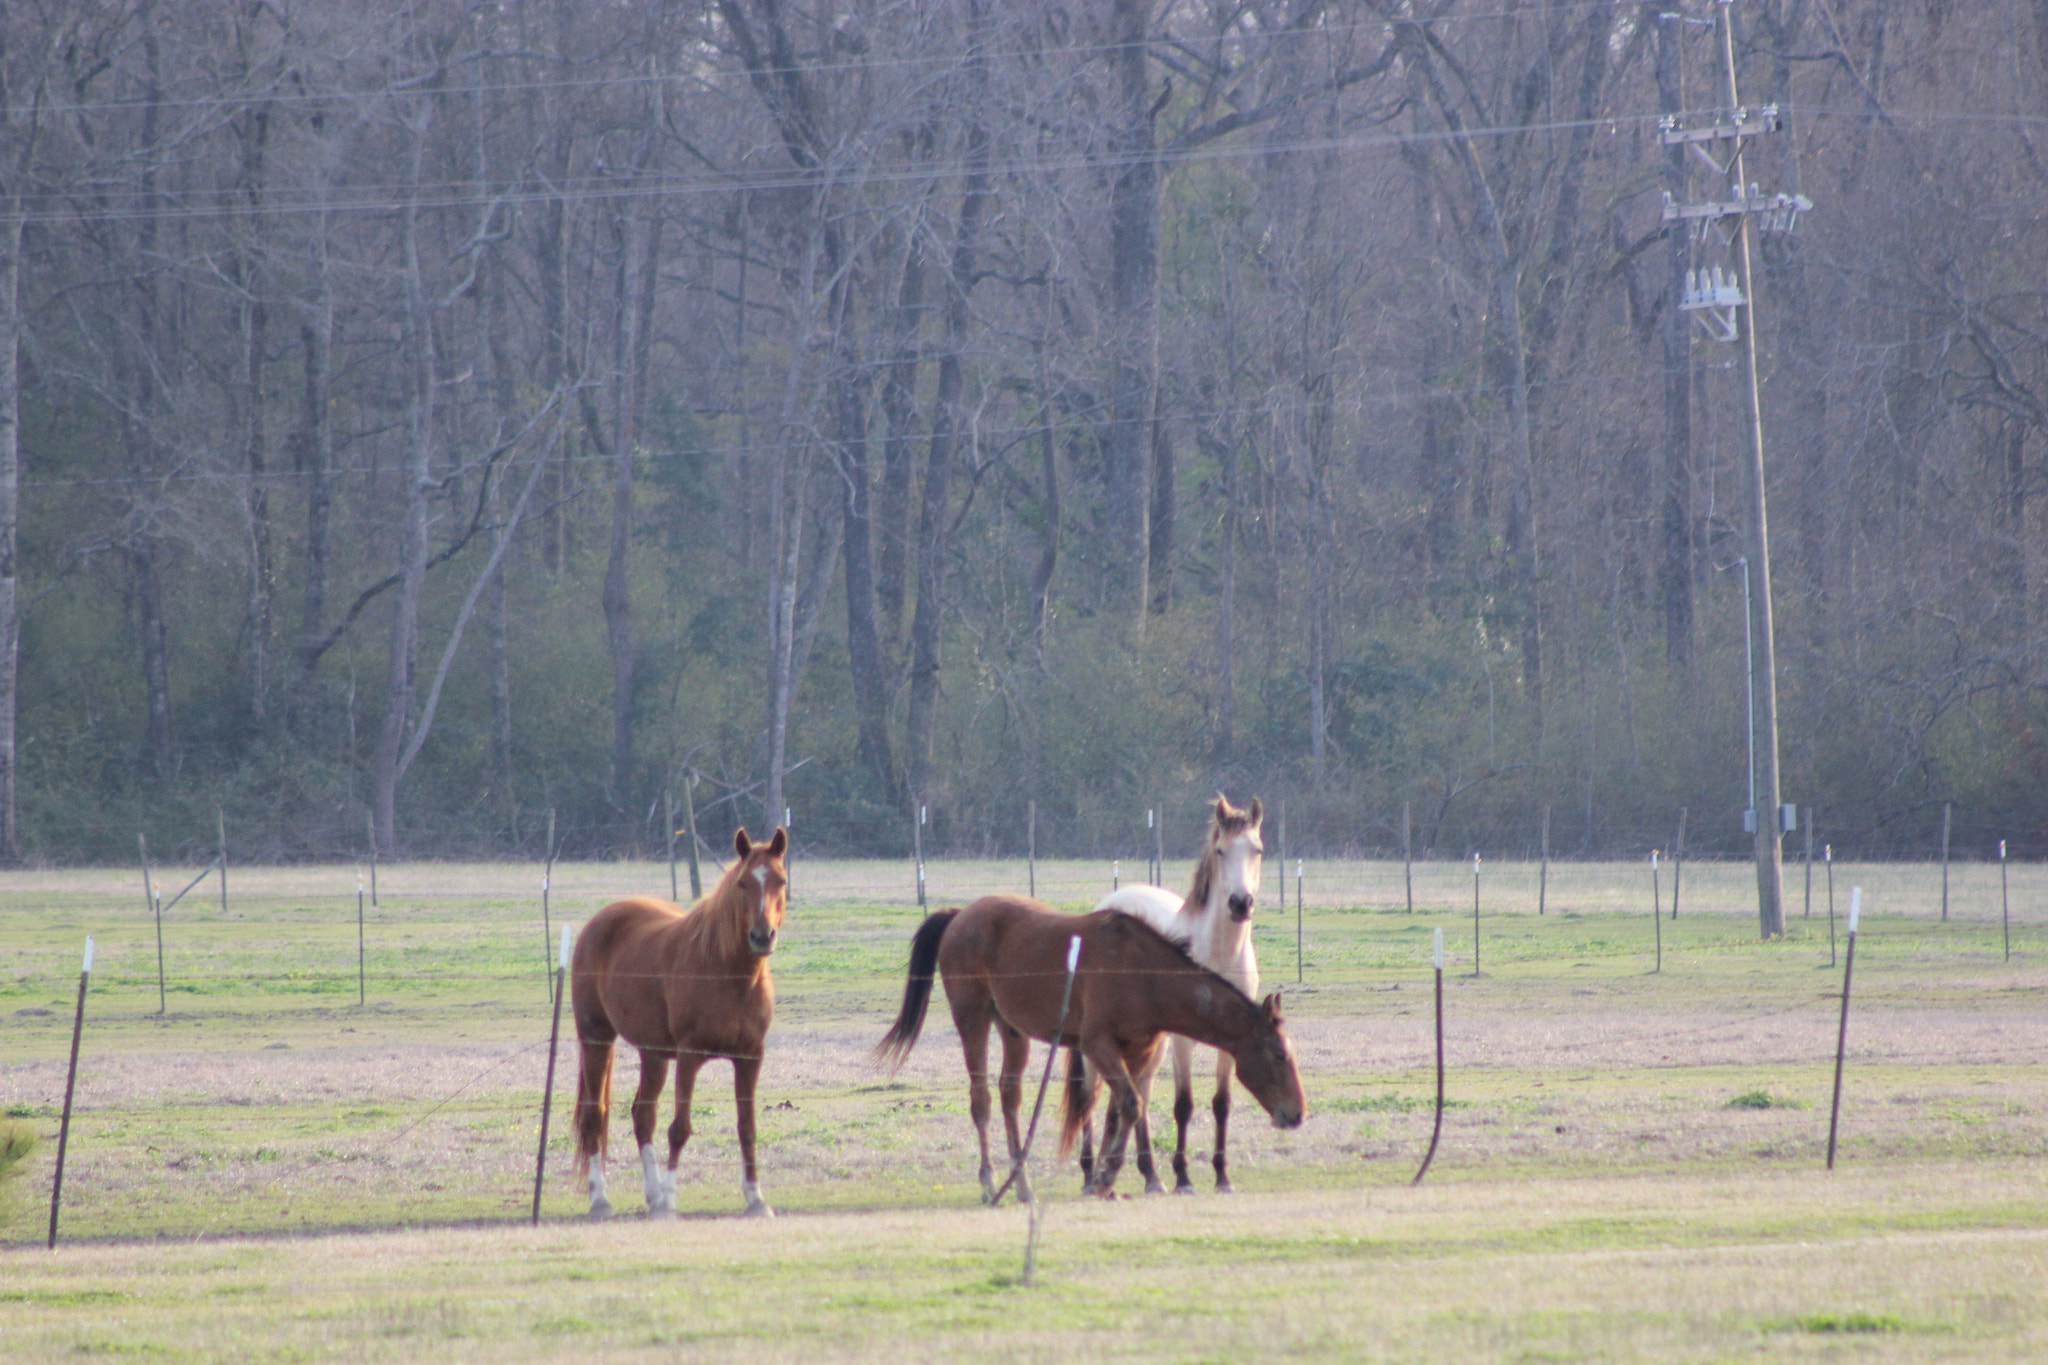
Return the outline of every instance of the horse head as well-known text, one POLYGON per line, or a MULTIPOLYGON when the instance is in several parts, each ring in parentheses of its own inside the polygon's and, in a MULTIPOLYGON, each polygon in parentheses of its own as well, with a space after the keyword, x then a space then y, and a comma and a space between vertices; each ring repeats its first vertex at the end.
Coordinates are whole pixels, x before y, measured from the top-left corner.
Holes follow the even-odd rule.
POLYGON ((1299 1126, 1307 1114, 1307 1103, 1292 1045, 1285 1031, 1278 994, 1269 995, 1258 1008, 1259 1020, 1252 1036, 1232 1050, 1240 1080, 1271 1116, 1276 1127, 1290 1129, 1299 1126))
POLYGON ((1261 827, 1263 811, 1261 801, 1255 797, 1247 809, 1236 808, 1220 793, 1214 806, 1208 851, 1215 864, 1215 893, 1223 896, 1231 920, 1241 922, 1251 919, 1262 875, 1263 845, 1261 827))
POLYGON ((748 946, 758 957, 772 954, 786 908, 787 880, 784 858, 788 845, 787 831, 779 826, 770 840, 760 843, 752 842, 743 826, 735 833, 734 848, 740 860, 734 885, 745 906, 748 946))

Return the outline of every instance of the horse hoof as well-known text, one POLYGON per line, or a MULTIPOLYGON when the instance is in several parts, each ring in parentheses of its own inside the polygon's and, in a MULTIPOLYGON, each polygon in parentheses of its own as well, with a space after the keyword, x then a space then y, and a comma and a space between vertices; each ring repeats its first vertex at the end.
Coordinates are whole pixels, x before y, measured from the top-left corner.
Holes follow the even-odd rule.
POLYGON ((1227 1181, 1219 1181, 1216 1186, 1216 1193, 1221 1194, 1230 1194, 1234 1193, 1234 1186, 1227 1181))
POLYGON ((611 1218, 614 1210, 608 1201, 597 1200, 592 1203, 587 1216, 594 1221, 599 1221, 611 1218))
POLYGON ((1174 1191, 1175 1195, 1190 1196, 1196 1194, 1196 1189, 1191 1182, 1182 1182, 1177 1185, 1174 1191))
POLYGON ((771 1207, 763 1201, 757 1201, 747 1207, 743 1216, 751 1218, 761 1218, 772 1219, 775 1215, 771 1207))
POLYGON ((1162 1195, 1166 1193, 1163 1183, 1155 1180, 1147 1182, 1145 1192, 1148 1195, 1162 1195))

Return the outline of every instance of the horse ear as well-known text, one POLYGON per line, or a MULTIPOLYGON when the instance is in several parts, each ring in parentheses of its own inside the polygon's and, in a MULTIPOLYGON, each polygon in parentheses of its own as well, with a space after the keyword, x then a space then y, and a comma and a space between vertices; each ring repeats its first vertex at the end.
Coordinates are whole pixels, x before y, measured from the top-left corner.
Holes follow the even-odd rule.
POLYGON ((745 827, 741 826, 736 832, 734 838, 734 846, 736 854, 743 859, 750 854, 754 846, 747 833, 745 827))
POLYGON ((1282 1013, 1279 993, 1275 992, 1265 997, 1262 1008, 1264 1014, 1268 1021, 1274 1024, 1282 1023, 1282 1013))
POLYGON ((768 854, 773 857, 780 857, 784 855, 788 846, 788 837, 786 829, 778 826, 766 847, 768 854))
POLYGON ((1248 813, 1249 823, 1254 826, 1262 824, 1263 810, 1261 799, 1255 796, 1252 801, 1248 813))
POLYGON ((1231 809, 1227 796, 1219 791, 1214 804, 1214 817, 1219 823, 1227 819, 1230 813, 1231 809))

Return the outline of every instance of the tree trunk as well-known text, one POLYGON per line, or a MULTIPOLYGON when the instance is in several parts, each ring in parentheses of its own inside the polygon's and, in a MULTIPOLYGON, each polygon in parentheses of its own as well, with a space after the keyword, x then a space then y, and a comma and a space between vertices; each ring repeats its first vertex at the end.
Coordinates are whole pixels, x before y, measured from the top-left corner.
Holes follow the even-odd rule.
POLYGON ((301 616, 296 660, 302 689, 309 686, 321 655, 328 584, 334 438, 331 417, 331 349, 333 318, 331 298, 326 289, 323 268, 314 301, 300 329, 304 371, 301 432, 298 443, 299 470, 305 486, 305 533, 301 616))
MULTIPOLYGON (((909 799, 919 803, 930 798, 933 741, 938 697, 946 569, 952 516, 950 489, 960 433, 966 426, 959 406, 963 389, 970 295, 974 281, 981 229, 989 194, 989 140, 984 122, 989 74, 983 57, 972 60, 972 92, 963 152, 965 175, 948 277, 945 321, 917 542, 917 594, 911 626, 911 661, 905 731, 906 775, 909 799)), ((970 28, 977 41, 984 30, 981 0, 970 0, 970 28)))
POLYGON ((650 225, 636 277, 633 222, 629 210, 622 210, 614 222, 614 241, 618 256, 614 313, 613 416, 611 436, 612 496, 610 542, 602 598, 613 677, 610 799, 622 810, 631 804, 632 726, 634 671, 628 558, 632 532, 634 450, 637 443, 640 386, 646 360, 646 321, 655 284, 660 235, 659 218, 650 225))
POLYGON ((417 192, 420 188, 426 137, 432 118, 432 94, 423 96, 412 126, 411 165, 402 208, 405 305, 403 345, 410 366, 406 440, 401 471, 400 541, 382 717, 374 754, 372 776, 375 832, 380 854, 388 857, 397 851, 395 802, 401 756, 411 724, 418 639, 418 615, 428 556, 428 509, 435 402, 435 361, 433 336, 420 251, 417 192))
MULTIPOLYGON (((1659 519, 1660 561, 1658 579, 1667 661, 1683 671, 1691 661, 1694 611, 1692 521, 1690 507, 1691 473, 1691 320, 1678 306, 1692 254, 1687 226, 1677 223, 1667 225, 1667 261, 1664 308, 1660 326, 1663 372, 1663 484, 1659 519)), ((1656 68, 1661 110, 1668 115, 1683 112, 1680 78, 1680 24, 1675 17, 1658 23, 1656 68)), ((1687 199, 1686 148, 1676 145, 1665 149, 1664 189, 1678 202, 1687 199)))
POLYGON ((1109 608, 1128 613, 1140 629, 1150 601, 1149 458, 1152 448, 1158 346, 1157 289, 1161 169, 1154 128, 1155 106, 1148 65, 1152 0, 1113 0, 1111 60, 1117 85, 1117 126, 1112 140, 1110 306, 1112 361, 1110 420, 1105 456, 1109 608))
POLYGON ((6 201, 0 205, 0 864, 15 865, 20 859, 17 807, 17 752, 19 605, 17 539, 19 512, 19 287, 23 224, 20 195, 10 184, 6 201))
POLYGON ((1054 400, 1044 362, 1045 338, 1043 334, 1034 348, 1034 364, 1040 411, 1039 435, 1042 491, 1042 519, 1040 555, 1032 581, 1031 634, 1035 648, 1042 659, 1050 618, 1053 586, 1058 566, 1061 536, 1061 490, 1054 425, 1054 400))
POLYGON ((919 213, 906 237, 901 275, 889 327, 894 339, 890 361, 884 372, 881 400, 883 423, 883 465, 879 490, 876 587, 880 649, 884 658, 894 658, 901 639, 904 609, 908 599, 906 570, 910 507, 913 488, 912 449, 915 421, 915 395, 920 357, 919 334, 924 308, 923 293, 927 268, 919 228, 923 215, 919 213))
POLYGON ((892 806, 899 804, 887 724, 887 691, 877 630, 866 403, 853 334, 851 281, 840 285, 843 300, 835 310, 838 347, 832 387, 838 432, 836 441, 843 502, 842 525, 848 656, 858 719, 857 755, 874 798, 892 806))

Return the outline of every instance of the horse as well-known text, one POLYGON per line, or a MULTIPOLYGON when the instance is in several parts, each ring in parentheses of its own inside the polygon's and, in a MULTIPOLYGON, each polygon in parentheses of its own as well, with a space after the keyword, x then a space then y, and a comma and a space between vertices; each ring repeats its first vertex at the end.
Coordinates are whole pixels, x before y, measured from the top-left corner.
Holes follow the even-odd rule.
MULTIPOLYGON (((1308 1106, 1276 996, 1258 1003, 1137 917, 1108 910, 1070 917, 1026 896, 993 895, 930 915, 914 934, 901 1010, 874 1053, 893 1070, 901 1065, 918 1038, 930 998, 935 968, 943 981, 970 1075, 970 1109, 980 1143, 979 1175, 985 1203, 996 1197, 988 1141, 987 1044, 992 1027, 1003 1041, 999 1089, 1012 1164, 1021 1153, 1018 1114, 1030 1039, 1077 1049, 1114 1093, 1103 1132, 1102 1158, 1086 1192, 1109 1196, 1139 1110, 1132 1076, 1155 1065, 1164 1034, 1188 1036, 1232 1055, 1240 1079, 1281 1129, 1299 1126, 1308 1106), (1078 935, 1082 944, 1063 1023, 1061 1017, 1069 940, 1078 935)), ((1069 1110, 1060 1149, 1069 1151, 1083 1115, 1069 1110)), ((1030 1200, 1029 1183, 1019 1170, 1019 1198, 1030 1200)))
POLYGON ((603 908, 584 926, 575 943, 570 990, 580 1053, 576 1114, 578 1174, 587 1174, 593 1219, 611 1215, 604 1174, 614 1042, 622 1038, 640 1051, 640 1079, 631 1110, 649 1216, 675 1213, 675 1174, 681 1151, 691 1134, 690 1107, 697 1072, 711 1058, 728 1059, 733 1069, 746 1215, 773 1217, 758 1187, 755 1151, 755 1089, 775 1000, 769 962, 786 909, 788 835, 779 827, 767 842, 754 843, 742 827, 733 838, 737 859, 710 892, 689 909, 647 897, 628 897, 603 908), (657 1104, 672 1060, 676 1070, 675 1119, 669 1128, 666 1172, 661 1171, 654 1143, 657 1104))
MULTIPOLYGON (((1151 884, 1122 887, 1095 906, 1140 917, 1170 939, 1185 946, 1194 960, 1222 974, 1249 997, 1257 998, 1260 982, 1250 923, 1263 870, 1262 803, 1255 797, 1248 808, 1236 808, 1219 792, 1190 889, 1183 897, 1151 884)), ((1192 1075, 1193 1042, 1177 1034, 1171 1044, 1175 1085, 1174 1114, 1177 1132, 1173 1166, 1178 1194, 1194 1193, 1187 1165, 1187 1135, 1193 1108, 1192 1075)), ((1216 1130, 1212 1159, 1218 1193, 1232 1192, 1226 1161, 1226 1138, 1231 1099, 1232 1056, 1219 1050, 1216 1061, 1216 1088, 1211 1104, 1216 1130)), ((1137 1137, 1148 1193, 1164 1192, 1150 1165, 1149 1103, 1153 1072, 1135 1077, 1139 1100, 1137 1137)), ((1067 1108, 1083 1110, 1081 1161, 1085 1178, 1091 1164, 1091 1141, 1085 1118, 1093 1093, 1084 1068, 1069 1061, 1067 1108)))

